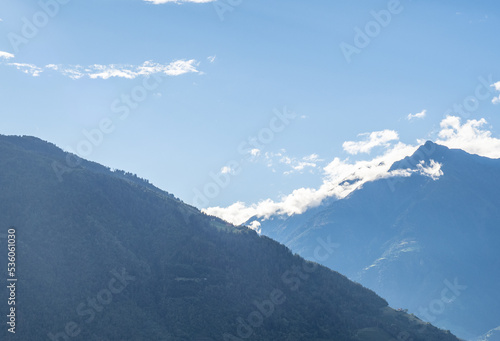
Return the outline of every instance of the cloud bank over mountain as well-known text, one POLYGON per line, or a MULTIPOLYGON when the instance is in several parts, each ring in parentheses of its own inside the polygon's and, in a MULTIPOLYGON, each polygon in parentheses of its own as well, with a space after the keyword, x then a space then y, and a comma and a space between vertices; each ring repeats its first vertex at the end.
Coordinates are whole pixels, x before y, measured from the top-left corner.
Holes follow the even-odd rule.
MULTIPOLYGON (((279 200, 265 199, 256 203, 248 204, 239 201, 227 207, 210 207, 203 210, 207 214, 216 216, 235 224, 242 224, 252 217, 267 219, 274 215, 282 215, 289 216, 303 213, 308 209, 319 205, 325 199, 331 197, 342 199, 363 186, 366 182, 399 176, 409 176, 414 173, 418 173, 436 180, 443 174, 440 163, 432 159, 429 164, 418 164, 415 169, 397 170, 390 170, 393 163, 413 154, 425 141, 420 139, 417 144, 412 145, 401 142, 397 132, 390 130, 385 130, 359 135, 367 137, 360 141, 346 141, 343 145, 344 150, 349 154, 370 153, 376 146, 385 148, 381 154, 369 159, 351 162, 349 158, 343 159, 336 157, 322 170, 322 185, 318 188, 300 188, 293 190, 290 194, 282 196, 279 200)), ((448 116, 441 121, 438 139, 434 142, 451 148, 462 149, 470 153, 491 158, 500 158, 500 139, 493 137, 491 131, 485 129, 486 119, 474 120, 467 120, 464 124, 458 116, 448 116)), ((259 225, 255 224, 251 226, 258 230, 259 225)))

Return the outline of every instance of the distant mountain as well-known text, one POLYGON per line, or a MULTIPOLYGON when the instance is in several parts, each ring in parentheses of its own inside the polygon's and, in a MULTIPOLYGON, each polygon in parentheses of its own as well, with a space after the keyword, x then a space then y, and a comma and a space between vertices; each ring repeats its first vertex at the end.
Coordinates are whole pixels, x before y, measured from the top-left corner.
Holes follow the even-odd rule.
POLYGON ((262 233, 286 245, 307 259, 313 259, 344 274, 386 298, 391 306, 405 308, 419 317, 466 338, 472 338, 500 325, 500 293, 498 286, 500 279, 500 159, 489 159, 428 142, 411 156, 394 164, 391 169, 411 176, 383 179, 368 183, 343 200, 327 200, 320 206, 286 219, 275 217, 261 223, 262 233), (428 165, 440 163, 443 174, 437 179, 415 171, 422 165, 428 165), (326 242, 336 245, 331 257, 316 253, 318 245, 326 242))
POLYGON ((416 340, 457 341, 456 337, 401 311, 392 310, 382 298, 336 272, 292 254, 289 249, 244 227, 237 227, 204 214, 131 174, 113 171, 100 165, 82 160, 36 138, 0 136, 0 250, 0 267, 4 281, 0 294, 0 312, 3 317, 0 339, 29 341, 48 340, 113 340, 181 340, 198 341, 221 340, 311 340, 321 341, 416 340), (5 285, 7 262, 7 246, 15 228, 15 284, 5 285), (6 304, 13 292, 16 306, 6 304), (5 324, 13 314, 11 326, 5 324))

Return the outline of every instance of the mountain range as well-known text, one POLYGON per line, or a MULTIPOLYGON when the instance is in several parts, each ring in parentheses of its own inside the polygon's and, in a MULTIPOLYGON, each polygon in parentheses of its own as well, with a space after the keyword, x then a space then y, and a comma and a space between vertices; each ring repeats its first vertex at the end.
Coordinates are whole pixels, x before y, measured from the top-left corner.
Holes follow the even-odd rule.
POLYGON ((199 341, 222 340, 314 340, 318 341, 419 340, 459 340, 448 331, 440 330, 410 314, 390 308, 385 300, 363 286, 328 268, 294 254, 288 248, 243 226, 235 226, 205 214, 132 174, 111 169, 79 158, 37 138, 24 136, 0 136, 0 246, 3 250, 0 265, 6 279, 8 262, 15 261, 15 307, 6 303, 13 290, 2 285, 0 310, 4 320, 0 334, 1 340, 84 340, 88 341, 147 340, 199 341), (8 259, 7 252, 11 234, 15 234, 15 259, 8 259))
POLYGON ((500 292, 498 288, 500 263, 499 251, 500 239, 500 159, 491 159, 453 149, 428 141, 411 156, 393 164, 390 171, 400 175, 367 183, 342 200, 331 198, 301 214, 289 217, 275 216, 260 222, 261 233, 286 245, 306 259, 314 260, 347 276, 386 298, 391 306, 406 309, 423 320, 449 330, 465 339, 474 339, 480 335, 493 335, 500 324, 500 292), (331 258, 317 251, 317 245, 322 241, 335 246, 331 258), (424 164, 439 167, 439 171, 431 175, 421 172, 424 164))

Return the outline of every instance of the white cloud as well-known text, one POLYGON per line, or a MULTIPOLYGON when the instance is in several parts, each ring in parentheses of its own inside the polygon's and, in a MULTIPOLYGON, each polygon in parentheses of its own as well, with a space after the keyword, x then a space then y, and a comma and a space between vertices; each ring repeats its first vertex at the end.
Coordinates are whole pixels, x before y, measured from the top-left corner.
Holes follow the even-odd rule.
MULTIPOLYGON (((265 152, 263 156, 263 158, 265 162, 267 167, 272 169, 273 172, 277 172, 276 171, 273 167, 275 166, 276 158, 279 158, 277 162, 281 159, 286 151, 287 150, 282 149, 281 151, 277 153, 271 152, 265 152)), ((261 154, 259 153, 256 157, 258 157, 261 154)), ((255 161, 259 160, 256 158, 255 158, 254 162, 255 161)))
POLYGON ((252 229, 256 231, 257 233, 261 234, 261 223, 259 221, 255 220, 256 221, 252 221, 248 226, 252 229))
POLYGON ((72 65, 63 65, 49 64, 43 67, 39 67, 31 64, 11 63, 6 64, 10 66, 14 66, 18 69, 26 73, 34 76, 38 76, 43 72, 49 70, 57 72, 72 79, 78 79, 86 77, 93 79, 103 79, 118 78, 133 79, 142 76, 148 76, 156 74, 171 76, 177 76, 188 73, 195 73, 199 72, 196 68, 198 64, 195 60, 178 60, 167 64, 163 64, 147 61, 142 64, 137 66, 131 65, 121 65, 115 64, 105 65, 95 64, 90 66, 72 65))
POLYGON ((388 172, 393 163, 413 154, 419 146, 404 145, 401 141, 384 154, 367 161, 359 161, 354 163, 336 158, 324 168, 323 183, 319 188, 301 188, 294 190, 291 194, 284 196, 278 201, 267 199, 255 204, 248 205, 238 202, 228 207, 211 207, 203 210, 206 214, 214 215, 235 224, 241 224, 254 216, 263 219, 267 219, 273 215, 290 215, 303 213, 309 208, 317 206, 327 197, 344 198, 367 182, 395 176, 410 176, 412 172, 418 172, 425 175, 436 174, 436 166, 432 164, 428 168, 422 165, 422 169, 407 171, 388 172))
POLYGON ((303 158, 306 161, 316 162, 318 161, 322 161, 324 160, 320 160, 318 154, 312 154, 303 158))
POLYGON ((60 69, 61 74, 75 80, 82 78, 85 76, 85 73, 81 71, 80 70, 79 68, 75 68, 67 67, 69 68, 64 68, 60 69))
MULTIPOLYGON (((97 79, 99 78, 104 79, 108 79, 114 77, 132 79, 136 78, 137 76, 136 72, 112 65, 108 66, 100 65, 93 65, 89 70, 87 74, 89 78, 93 79, 97 79)), ((84 74, 76 70, 78 74, 77 78, 78 77, 83 77, 84 74)))
POLYGON ((436 180, 445 173, 441 170, 442 164, 439 163, 434 160, 430 160, 430 165, 426 167, 424 161, 422 160, 417 166, 417 170, 420 174, 428 176, 434 180, 436 180))
MULTIPOLYGON (((318 163, 325 161, 319 158, 318 154, 313 154, 299 158, 287 156, 285 149, 282 149, 278 152, 265 152, 260 160, 264 160, 268 168, 272 168, 272 172, 276 172, 275 166, 281 165, 287 168, 283 172, 286 176, 295 172, 302 172, 307 169, 308 169, 312 172, 319 167, 318 163)), ((252 155, 256 157, 260 156, 261 152, 257 149, 252 150, 252 155)), ((258 159, 253 160, 258 162, 258 159)))
POLYGON ((216 59, 216 55, 212 56, 207 57, 207 58, 210 63, 213 63, 216 59))
POLYGON ((316 163, 306 162, 299 161, 298 163, 292 166, 292 170, 286 171, 283 173, 286 175, 291 174, 296 171, 301 172, 306 168, 308 167, 312 168, 316 168, 316 163))
POLYGON ((8 63, 7 65, 16 67, 16 68, 24 73, 31 75, 34 77, 38 77, 43 71, 43 69, 38 67, 35 65, 23 63, 8 63))
MULTIPOLYGON (((287 175, 291 174, 295 172, 301 172, 308 168, 312 170, 318 167, 318 163, 325 160, 321 160, 317 154, 312 154, 299 159, 295 158, 286 156, 282 156, 279 162, 283 164, 287 165, 291 168, 283 173, 283 174, 287 175)), ((281 152, 276 155, 283 155, 281 152)))
POLYGON ((7 52, 1 51, 0 52, 0 58, 3 59, 10 59, 16 57, 12 54, 7 52))
POLYGON ((55 70, 53 71, 57 71, 59 70, 59 66, 54 64, 49 64, 45 66, 45 68, 55 70))
POLYGON ((221 174, 234 174, 234 170, 230 167, 228 166, 224 166, 220 171, 221 174))
MULTIPOLYGON (((227 207, 211 207, 203 210, 206 214, 214 215, 235 224, 242 224, 252 217, 264 220, 274 215, 282 215, 289 216, 303 213, 308 209, 319 205, 326 198, 331 197, 342 199, 368 182, 386 178, 399 177, 407 177, 413 174, 419 174, 436 180, 443 175, 442 164, 430 159, 427 164, 422 161, 412 169, 401 169, 389 171, 393 163, 413 154, 424 141, 419 139, 417 146, 409 145, 399 142, 386 150, 383 154, 368 160, 364 160, 351 163, 349 159, 343 160, 336 158, 324 168, 322 185, 318 188, 300 188, 276 201, 268 199, 248 205, 240 201, 227 207)), ((492 158, 500 158, 500 140, 491 136, 491 132, 482 128, 487 123, 484 119, 478 120, 470 120, 462 124, 459 117, 449 116, 441 121, 441 129, 437 143, 452 148, 459 148, 468 152, 492 158)), ((366 142, 390 140, 389 138, 397 136, 396 132, 384 131, 389 133, 378 132, 370 134, 370 139, 366 142)), ((282 162, 286 164, 292 164, 294 160, 280 153, 272 154, 265 153, 269 160, 279 154, 282 162)), ((367 150, 369 146, 359 145, 356 150, 367 150)), ((318 157, 313 154, 305 158, 314 160, 318 157)))
POLYGON ((139 76, 148 76, 154 74, 164 74, 168 76, 176 76, 191 72, 198 72, 196 69, 196 60, 191 60, 187 61, 179 60, 166 65, 152 62, 153 61, 146 61, 140 66, 134 66, 128 65, 124 66, 118 65, 94 65, 86 69, 85 70, 90 78, 95 79, 99 78, 104 79, 115 77, 133 79, 139 76))
POLYGON ((448 116, 440 122, 441 130, 438 135, 440 139, 435 142, 444 145, 450 148, 462 149, 470 153, 492 158, 500 158, 500 139, 492 137, 490 131, 481 128, 487 123, 485 119, 475 120, 469 120, 461 125, 461 118, 454 116, 448 116))
POLYGON ((351 141, 346 141, 343 145, 343 149, 350 154, 366 153, 370 153, 372 149, 379 146, 383 146, 387 147, 389 146, 388 142, 400 139, 399 138, 398 133, 393 130, 385 130, 373 132, 369 134, 362 134, 359 136, 367 135, 368 139, 364 141, 357 141, 359 142, 351 141))
POLYGON ((427 110, 424 110, 418 113, 414 114, 412 114, 410 113, 407 117, 408 120, 411 120, 415 118, 424 118, 426 116, 427 110))
MULTIPOLYGON (((500 96, 499 94, 496 98, 495 95, 492 100, 492 103, 495 104, 500 104, 500 96)), ((490 86, 495 88, 495 90, 500 91, 500 81, 496 82, 490 86)))
POLYGON ((283 163, 289 165, 292 163, 292 159, 290 157, 286 156, 285 156, 280 159, 280 163, 283 163))
POLYGON ((255 148, 251 150, 250 153, 253 156, 259 156, 261 152, 262 151, 256 148, 255 148))
POLYGON ((149 2, 156 5, 160 4, 173 3, 181 4, 182 3, 207 3, 216 1, 218 0, 145 0, 143 1, 149 2))

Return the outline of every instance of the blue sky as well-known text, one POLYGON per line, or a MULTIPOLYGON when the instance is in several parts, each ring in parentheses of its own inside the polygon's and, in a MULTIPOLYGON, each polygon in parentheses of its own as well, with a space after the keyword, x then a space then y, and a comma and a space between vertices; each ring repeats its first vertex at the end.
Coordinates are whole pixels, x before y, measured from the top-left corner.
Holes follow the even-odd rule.
POLYGON ((208 211, 239 223, 244 218, 234 211, 242 212, 264 201, 264 211, 276 212, 276 205, 289 199, 307 208, 325 196, 317 194, 322 184, 344 174, 344 169, 359 169, 360 162, 404 156, 426 138, 486 156, 499 157, 500 117, 500 78, 499 61, 500 4, 496 1, 303 1, 220 0, 194 4, 190 1, 158 3, 139 0, 64 0, 19 1, 5 0, 0 5, 0 134, 34 135, 103 165, 130 171, 200 208, 219 207, 208 211), (280 114, 287 122, 275 120, 280 114), (100 128, 101 136, 91 133, 100 128))

